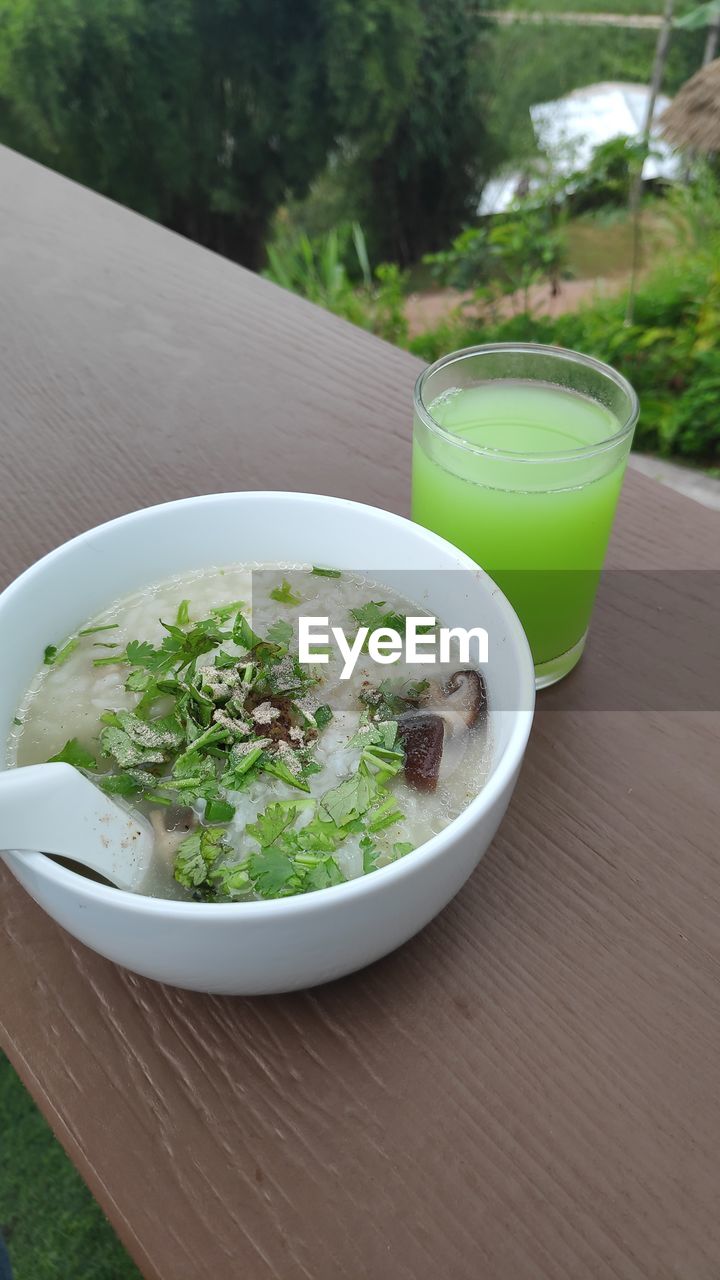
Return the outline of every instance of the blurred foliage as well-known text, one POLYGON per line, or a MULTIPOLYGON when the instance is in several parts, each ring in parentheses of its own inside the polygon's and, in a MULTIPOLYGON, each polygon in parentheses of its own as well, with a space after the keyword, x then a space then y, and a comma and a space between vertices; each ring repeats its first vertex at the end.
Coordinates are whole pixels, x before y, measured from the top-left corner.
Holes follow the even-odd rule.
POLYGON ((297 229, 311 236, 322 235, 338 223, 358 218, 366 231, 373 256, 397 261, 404 265, 417 262, 425 251, 441 248, 475 212, 482 183, 502 155, 503 148, 490 139, 485 123, 488 109, 489 66, 496 32, 482 23, 482 0, 449 0, 441 6, 434 0, 420 0, 421 40, 416 79, 405 108, 385 144, 378 148, 372 138, 351 146, 343 141, 329 158, 328 165, 302 200, 289 200, 284 212, 297 229))
POLYGON ((519 202, 511 212, 488 219, 481 226, 465 229, 453 242, 449 250, 424 257, 424 261, 431 266, 440 282, 461 289, 474 289, 478 297, 492 303, 501 297, 510 294, 516 295, 518 307, 528 310, 528 296, 531 286, 547 280, 556 293, 566 264, 566 247, 560 223, 560 210, 551 203, 541 205, 519 202))
POLYGON ((19 150, 213 248, 255 267, 260 261, 270 219, 279 206, 305 196, 314 180, 327 170, 335 201, 334 217, 316 230, 325 232, 339 221, 359 217, 369 234, 375 256, 405 260, 443 242, 457 230, 475 198, 481 161, 488 162, 481 89, 486 78, 476 0, 362 0, 187 0, 5 0, 0 9, 0 139, 19 150))
MULTIPOLYGON (((289 200, 286 210, 298 229, 314 237, 342 222, 358 218, 365 228, 374 256, 415 264, 425 252, 442 251, 459 229, 473 219, 482 182, 502 163, 523 165, 538 153, 528 108, 533 104, 557 98, 570 90, 601 80, 649 81, 656 38, 655 31, 564 26, 558 24, 491 26, 482 22, 482 7, 456 0, 444 6, 424 0, 424 31, 420 72, 407 108, 382 155, 365 146, 339 145, 303 200, 289 200)), ((672 94, 698 67, 702 56, 703 32, 673 32, 663 89, 672 94)), ((578 0, 548 0, 549 8, 597 7, 598 0, 581 5, 578 0)), ((616 8, 634 12, 639 0, 616 1, 616 8)), ((656 0, 647 0, 647 10, 657 12, 656 0)))
MULTIPOLYGON (((542 24, 490 28, 482 19, 484 0, 273 0, 55 0, 5 0, 0 9, 0 137, 4 142, 189 236, 253 267, 262 263, 267 239, 267 275, 278 283, 395 342, 406 342, 404 266, 424 257, 442 281, 478 293, 487 323, 455 319, 410 344, 429 359, 456 345, 499 339, 534 339, 582 348, 614 363, 634 381, 644 401, 637 441, 644 447, 710 460, 720 458, 720 186, 709 168, 698 169, 691 187, 674 191, 663 202, 684 246, 639 287, 634 324, 624 325, 624 300, 609 300, 552 321, 529 314, 529 290, 545 279, 556 289, 567 265, 565 217, 585 209, 608 218, 625 205, 636 149, 622 140, 599 147, 587 172, 575 174, 573 195, 565 202, 551 186, 501 216, 461 232, 473 219, 482 182, 501 160, 521 163, 537 151, 528 108, 598 80, 648 81, 655 42, 655 32, 542 24), (499 322, 497 303, 510 294, 518 313, 499 322)), ((700 65, 704 31, 675 30, 662 88, 672 94, 700 65)), ((641 0, 611 0, 626 11, 641 0)), ((567 0, 581 8, 591 0, 567 0)))
POLYGON ((377 155, 393 136, 418 83, 421 27, 420 0, 286 0, 122 0, 5 0, 0 13, 0 135, 4 142, 199 241, 252 265, 259 261, 269 218, 289 193, 303 194, 339 140, 377 155))
POLYGON ((409 349, 430 362, 449 349, 495 341, 538 341, 578 349, 611 363, 629 378, 641 398, 641 413, 634 446, 667 455, 673 454, 711 464, 720 461, 720 183, 708 167, 698 168, 692 185, 671 190, 667 198, 667 210, 682 232, 684 246, 642 281, 636 297, 634 324, 625 324, 625 298, 612 298, 555 319, 533 316, 528 310, 497 323, 470 323, 460 315, 447 321, 437 329, 412 340, 409 349))
POLYGON ((720 16, 720 0, 708 0, 708 2, 699 5, 683 15, 675 19, 675 28, 693 31, 706 28, 714 23, 720 16))
POLYGON ((124 1250, 100 1208, 21 1083, 6 1057, 0 1052, 0 1230, 10 1255, 14 1280, 143 1280, 140 1274, 124 1250))
POLYGON ((365 228, 375 257, 392 259, 406 265, 419 259, 424 252, 440 248, 474 213, 482 180, 491 172, 502 151, 491 143, 485 123, 488 80, 494 34, 482 24, 482 0, 419 0, 422 19, 420 53, 413 87, 385 145, 379 148, 363 140, 341 173, 352 198, 354 211, 365 228))
MULTIPOLYGON (((550 23, 538 25, 517 24, 498 28, 494 34, 491 59, 487 63, 490 96, 487 118, 489 130, 504 158, 517 159, 534 154, 537 149, 529 113, 530 105, 554 100, 577 88, 603 81, 649 82, 657 32, 604 26, 591 28, 550 23)), ((663 91, 672 95, 700 66, 704 41, 704 32, 675 31, 672 37, 663 83, 663 91)), ((548 7, 575 9, 582 6, 575 0, 565 5, 553 0, 548 7)), ((636 0, 630 0, 626 11, 639 12, 636 0)), ((604 9, 596 0, 592 8, 604 9)), ((656 2, 652 7, 657 14, 659 7, 656 2)))
POLYGON ((304 232, 295 238, 287 237, 278 239, 267 248, 268 264, 263 273, 268 279, 361 326, 364 321, 364 308, 351 278, 347 259, 352 244, 356 255, 356 267, 360 265, 357 255, 357 245, 362 235, 361 229, 355 224, 351 226, 342 226, 312 240, 304 232))
POLYGON ((294 234, 290 230, 280 235, 268 246, 268 265, 263 273, 267 278, 346 319, 400 345, 407 340, 407 324, 404 311, 404 276, 397 264, 381 264, 372 272, 364 233, 358 223, 342 225, 312 239, 306 233, 294 234))
POLYGON ((641 140, 617 137, 600 144, 594 150, 589 165, 571 175, 568 185, 573 187, 568 202, 574 214, 600 209, 627 207, 630 193, 631 181, 649 153, 641 140))

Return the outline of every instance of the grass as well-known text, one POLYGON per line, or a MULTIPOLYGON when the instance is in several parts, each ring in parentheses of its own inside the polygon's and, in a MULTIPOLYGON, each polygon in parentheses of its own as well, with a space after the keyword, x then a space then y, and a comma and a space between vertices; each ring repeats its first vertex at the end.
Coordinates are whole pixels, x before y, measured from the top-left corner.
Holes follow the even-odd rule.
MULTIPOLYGON (((631 270, 632 254, 632 227, 627 208, 610 208, 583 214, 569 220, 562 229, 567 249, 568 278, 579 280, 612 279, 627 279, 631 270)), ((641 270, 644 274, 660 263, 666 255, 677 247, 679 231, 663 212, 662 201, 648 201, 642 215, 641 249, 640 262, 641 270)), ((436 293, 440 286, 430 267, 418 262, 407 273, 406 293, 436 293)))
MULTIPOLYGON (((598 277, 620 277, 629 275, 632 259, 632 224, 626 209, 614 209, 606 212, 601 210, 569 220, 565 230, 568 253, 568 265, 573 277, 580 279, 592 279, 598 277)), ((648 270, 677 245, 678 232, 663 215, 661 206, 649 203, 642 215, 641 269, 648 270)))
POLYGON ((32 1101, 6 1058, 0 1054, 0 1229, 10 1254, 15 1280, 142 1280, 139 1272, 132 1263, 100 1209, 32 1101))
MULTIPOLYGON (((570 13, 614 13, 626 15, 645 15, 650 14, 661 16, 663 9, 662 0, 500 0, 489 7, 498 9, 503 8, 535 12, 570 13)), ((681 0, 678 6, 678 12, 682 13, 694 7, 691 0, 681 0)))

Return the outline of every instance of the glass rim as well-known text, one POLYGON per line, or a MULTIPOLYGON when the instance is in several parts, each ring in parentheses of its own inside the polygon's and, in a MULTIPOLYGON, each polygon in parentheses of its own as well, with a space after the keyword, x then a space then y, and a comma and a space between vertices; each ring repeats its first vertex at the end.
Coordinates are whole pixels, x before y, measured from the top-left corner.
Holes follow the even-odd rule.
POLYGON ((535 464, 566 461, 589 457, 608 450, 619 443, 634 430, 640 411, 639 398, 629 381, 611 366, 595 358, 571 349, 547 344, 510 342, 485 344, 459 349, 444 355, 421 371, 415 382, 413 397, 415 411, 426 427, 445 441, 467 452, 493 459, 535 464), (593 444, 551 453, 536 451, 515 452, 475 444, 449 431, 432 416, 423 397, 425 383, 432 375, 448 365, 476 356, 510 352, 545 355, 590 368, 614 384, 627 397, 629 410, 626 419, 613 435, 593 444))

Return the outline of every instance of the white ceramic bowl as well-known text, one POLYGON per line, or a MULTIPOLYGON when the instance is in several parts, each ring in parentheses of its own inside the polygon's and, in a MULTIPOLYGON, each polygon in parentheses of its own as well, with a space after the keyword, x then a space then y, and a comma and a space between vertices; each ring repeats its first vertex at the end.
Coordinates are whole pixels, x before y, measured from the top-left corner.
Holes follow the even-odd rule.
POLYGON ((170 984, 206 992, 250 995, 299 989, 339 977, 383 956, 415 934, 453 898, 489 846, 513 792, 531 726, 534 701, 534 668, 525 635, 511 606, 487 575, 449 543, 406 520, 378 509, 330 497, 289 493, 249 492, 192 498, 135 512, 83 534, 38 561, 0 595, 0 732, 6 740, 19 701, 40 664, 47 639, 71 633, 111 601, 152 582, 192 569, 244 561, 303 561, 368 572, 380 583, 388 572, 396 589, 417 595, 417 570, 428 571, 424 603, 450 626, 486 626, 490 641, 490 663, 486 668, 494 735, 494 765, 484 789, 443 832, 395 863, 354 881, 290 899, 221 905, 188 903, 137 896, 95 883, 37 853, 5 852, 7 865, 37 903, 75 937, 104 956, 136 972, 170 984))

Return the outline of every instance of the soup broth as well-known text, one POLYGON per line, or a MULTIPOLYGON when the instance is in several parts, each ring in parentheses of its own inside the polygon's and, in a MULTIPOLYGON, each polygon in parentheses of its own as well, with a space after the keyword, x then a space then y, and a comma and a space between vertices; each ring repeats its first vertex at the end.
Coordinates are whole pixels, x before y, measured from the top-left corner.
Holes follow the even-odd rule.
POLYGON ((350 678, 341 680, 344 658, 331 645, 326 663, 300 664, 297 658, 298 618, 326 616, 351 638, 362 623, 402 629, 406 616, 426 613, 410 601, 360 575, 288 565, 236 565, 186 573, 116 601, 69 639, 48 645, 44 662, 19 708, 9 744, 9 763, 24 766, 61 758, 81 769, 121 804, 132 806, 149 818, 155 833, 155 858, 142 892, 153 896, 226 902, 278 897, 320 889, 374 871, 417 848, 452 821, 484 785, 492 761, 491 725, 482 675, 458 662, 421 667, 404 662, 381 666, 363 652, 350 678))

